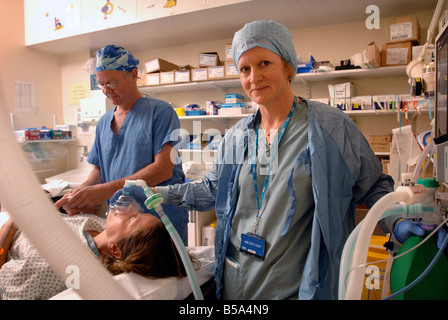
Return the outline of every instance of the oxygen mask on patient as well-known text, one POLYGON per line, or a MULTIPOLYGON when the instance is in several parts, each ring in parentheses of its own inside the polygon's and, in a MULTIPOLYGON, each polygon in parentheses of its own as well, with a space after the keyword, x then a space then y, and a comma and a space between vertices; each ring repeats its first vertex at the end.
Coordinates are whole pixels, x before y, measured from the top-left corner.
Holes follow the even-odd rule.
POLYGON ((122 214, 126 214, 138 212, 143 213, 144 211, 142 207, 141 207, 136 199, 130 195, 126 193, 123 193, 118 199, 109 206, 109 211, 116 213, 122 214))

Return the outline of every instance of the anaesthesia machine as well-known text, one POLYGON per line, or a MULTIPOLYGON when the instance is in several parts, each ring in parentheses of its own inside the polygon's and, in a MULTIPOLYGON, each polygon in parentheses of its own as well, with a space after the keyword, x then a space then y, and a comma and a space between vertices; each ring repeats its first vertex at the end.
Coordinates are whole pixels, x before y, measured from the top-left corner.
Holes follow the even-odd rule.
MULTIPOLYGON (((435 210, 431 210, 427 203, 432 201, 435 194, 423 185, 410 183, 410 185, 398 187, 395 191, 383 197, 373 206, 364 220, 359 223, 346 242, 341 260, 339 291, 339 299, 356 300, 361 299, 362 292, 366 274, 367 258, 371 236, 378 221, 389 216, 403 217, 409 219, 421 219, 422 227, 429 231, 424 237, 418 237, 417 243, 413 237, 409 238, 408 250, 398 251, 398 255, 390 256, 388 263, 389 270, 392 262, 401 263, 397 273, 407 273, 415 264, 412 259, 404 264, 398 259, 406 255, 412 255, 412 251, 417 250, 426 242, 437 250, 434 242, 427 242, 447 222, 446 215, 439 213, 435 210), (410 209, 412 204, 418 204, 417 209, 410 209), (442 223, 437 224, 437 218, 445 219, 442 223)), ((389 285, 383 283, 386 288, 386 295, 383 287, 383 299, 390 299, 406 292, 423 280, 435 265, 442 264, 442 269, 447 263, 447 258, 442 254, 448 242, 448 236, 444 240, 436 254, 427 258, 432 261, 418 261, 428 267, 420 275, 392 294, 388 294, 389 285)), ((443 295, 448 294, 448 287, 445 283, 441 283, 443 295)), ((419 259, 422 255, 413 255, 413 259, 419 259)), ((406 241, 401 248, 405 248, 406 241)), ((427 250, 423 247, 419 250, 427 250)), ((419 293, 424 296, 425 292, 419 293)))

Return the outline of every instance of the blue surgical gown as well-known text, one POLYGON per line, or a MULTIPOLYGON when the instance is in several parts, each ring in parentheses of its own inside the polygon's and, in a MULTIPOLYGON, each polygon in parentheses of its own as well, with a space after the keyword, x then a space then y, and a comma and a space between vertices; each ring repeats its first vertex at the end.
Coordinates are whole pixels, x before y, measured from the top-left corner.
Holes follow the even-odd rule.
MULTIPOLYGON (((298 296, 299 299, 337 299, 340 259, 344 244, 355 225, 355 212, 356 204, 366 204, 370 207, 385 194, 393 191, 394 182, 390 176, 383 174, 381 164, 370 147, 367 141, 352 119, 339 110, 324 104, 301 98, 307 103, 308 141, 305 151, 297 154, 296 162, 300 162, 310 170, 314 209, 311 225, 311 243, 303 269, 298 296)), ((250 130, 254 130, 260 113, 256 113, 238 122, 227 132, 220 145, 212 170, 206 174, 200 183, 192 184, 183 184, 157 188, 164 196, 166 203, 183 206, 193 210, 207 210, 215 207, 217 218, 217 224, 215 240, 215 253, 217 296, 222 298, 224 264, 228 253, 232 224, 239 196, 238 181, 245 158, 252 148, 249 142, 250 130)), ((294 202, 300 204, 300 194, 294 193, 300 188, 289 184, 285 191, 297 198, 294 202)))
MULTIPOLYGON (((98 121, 95 140, 88 157, 88 162, 100 168, 103 182, 113 181, 133 174, 153 162, 155 157, 161 150, 165 143, 170 142, 174 144, 178 142, 176 134, 181 126, 173 107, 166 102, 148 97, 142 97, 132 107, 126 117, 118 134, 114 134, 112 130, 112 123, 114 115, 114 110, 110 110, 98 121)), ((185 243, 187 239, 187 232, 188 214, 185 209, 173 206, 163 205, 165 211, 185 243)), ((179 155, 176 162, 171 178, 159 184, 166 185, 185 182, 185 177, 179 155)))

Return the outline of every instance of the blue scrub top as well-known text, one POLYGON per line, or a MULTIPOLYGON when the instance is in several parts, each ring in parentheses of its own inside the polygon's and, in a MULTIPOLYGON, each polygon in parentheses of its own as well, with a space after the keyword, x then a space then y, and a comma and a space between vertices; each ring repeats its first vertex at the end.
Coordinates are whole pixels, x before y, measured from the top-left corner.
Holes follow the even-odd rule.
MULTIPOLYGON (((88 157, 88 162, 100 168, 103 182, 108 182, 128 176, 154 162, 154 158, 161 150, 164 144, 171 141, 173 145, 178 142, 178 135, 180 127, 180 122, 172 106, 166 102, 148 97, 142 97, 131 108, 123 123, 119 133, 116 136, 111 128, 115 110, 111 110, 101 117, 97 124, 95 141, 88 157)), ((185 209, 164 205, 165 211, 185 242, 187 237, 188 214, 185 209)), ((171 178, 158 185, 168 185, 185 182, 185 177, 178 152, 177 157, 171 178)))
MULTIPOLYGON (((130 110, 124 121, 119 133, 116 136, 112 130, 112 123, 114 115, 114 110, 108 111, 99 121, 96 130, 95 142, 88 156, 88 162, 101 168, 103 182, 107 182, 122 178, 130 175, 150 164, 154 161, 154 157, 161 151, 163 145, 170 141, 177 142, 176 137, 171 138, 171 133, 175 130, 180 128, 179 120, 173 108, 167 102, 146 97, 141 97, 130 110)), ((166 185, 180 182, 184 182, 185 178, 180 161, 175 166, 172 178, 160 185, 166 185)))

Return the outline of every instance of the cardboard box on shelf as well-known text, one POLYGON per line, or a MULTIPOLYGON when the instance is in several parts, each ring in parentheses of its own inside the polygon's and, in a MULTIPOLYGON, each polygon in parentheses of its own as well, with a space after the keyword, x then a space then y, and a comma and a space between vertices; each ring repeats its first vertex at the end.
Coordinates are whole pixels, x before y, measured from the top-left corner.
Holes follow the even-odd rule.
POLYGON ((220 65, 220 61, 219 56, 217 52, 207 52, 203 53, 200 53, 199 56, 199 67, 209 67, 218 66, 220 65))
POLYGON ((168 84, 173 84, 174 82, 174 71, 169 71, 167 72, 161 72, 160 75, 160 83, 161 85, 168 84))
POLYGON ((156 58, 145 62, 145 64, 146 72, 149 73, 158 72, 171 71, 177 69, 178 67, 177 65, 160 58, 156 58))
POLYGON ((232 50, 232 44, 226 44, 225 47, 225 61, 233 61, 232 50))
POLYGON ((191 81, 195 82, 196 81, 207 81, 208 79, 208 69, 206 68, 195 68, 191 70, 191 81))
POLYGON ((219 111, 219 114, 224 115, 229 115, 242 114, 246 113, 246 105, 243 103, 227 103, 225 104, 221 104, 221 107, 219 111))
POLYGON ((239 74, 237 70, 237 68, 233 62, 234 61, 226 61, 225 64, 225 78, 239 78, 239 74))
POLYGON ((365 56, 364 63, 370 68, 376 68, 381 67, 381 52, 376 45, 375 42, 371 42, 365 51, 365 56))
POLYGON ((386 20, 386 42, 391 43, 409 41, 413 42, 415 44, 419 44, 420 38, 420 28, 418 20, 416 15, 411 15, 402 17, 390 18, 386 20))
POLYGON ((224 66, 216 66, 212 67, 208 67, 208 79, 211 80, 215 80, 224 79, 225 77, 224 66))
POLYGON ((330 94, 330 98, 346 98, 354 96, 355 89, 354 88, 354 84, 351 82, 347 82, 343 83, 334 85, 328 85, 329 93, 330 94))
POLYGON ((193 69, 193 67, 191 65, 187 65, 175 70, 174 71, 174 82, 177 83, 183 83, 190 82, 191 80, 191 69, 193 69))
POLYGON ((381 67, 404 65, 406 65, 411 61, 412 57, 412 44, 411 40, 406 42, 392 43, 386 44, 382 46, 381 57, 381 67))
POLYGON ((138 77, 141 78, 137 80, 137 85, 140 86, 151 86, 160 85, 160 73, 156 72, 157 73, 142 74, 138 77))

